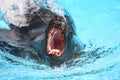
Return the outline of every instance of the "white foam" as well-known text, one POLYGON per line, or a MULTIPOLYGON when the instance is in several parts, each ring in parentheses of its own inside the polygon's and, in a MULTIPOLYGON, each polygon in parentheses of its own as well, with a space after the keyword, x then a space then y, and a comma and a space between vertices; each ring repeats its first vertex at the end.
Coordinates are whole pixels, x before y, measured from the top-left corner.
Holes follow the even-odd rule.
POLYGON ((64 17, 64 11, 63 11, 63 7, 62 6, 60 6, 60 4, 58 4, 60 2, 55 0, 43 0, 41 1, 41 0, 35 0, 35 1, 38 4, 39 7, 39 4, 41 4, 42 3, 44 7, 45 6, 47 9, 51 10, 53 13, 56 13, 56 14, 64 17), (40 2, 42 2, 40 3, 40 2), (56 1, 56 2, 55 1, 56 1))
POLYGON ((46 1, 40 0, 36 0, 39 1, 39 4, 37 4, 33 1, 35 0, 0 0, 0 8, 2 12, 5 16, 6 21, 8 21, 8 22, 20 27, 24 26, 28 26, 29 24, 29 18, 31 17, 26 17, 26 15, 32 15, 32 13, 38 10, 43 2, 45 2, 45 4, 47 7, 49 9, 53 12, 59 15, 63 16, 64 14, 64 13, 59 5, 52 0, 44 0, 46 1))
POLYGON ((64 13, 61 6, 55 2, 53 1, 55 0, 46 0, 47 7, 53 12, 61 16, 64 16, 64 13))
POLYGON ((0 7, 2 11, 5 16, 5 19, 9 22, 17 26, 21 26, 19 27, 24 26, 28 26, 29 24, 27 21, 29 20, 26 18, 26 14, 30 15, 31 14, 32 14, 33 11, 38 10, 38 8, 34 2, 33 0, 0 0, 0 7), (30 12, 28 11, 31 9, 34 9, 30 12))

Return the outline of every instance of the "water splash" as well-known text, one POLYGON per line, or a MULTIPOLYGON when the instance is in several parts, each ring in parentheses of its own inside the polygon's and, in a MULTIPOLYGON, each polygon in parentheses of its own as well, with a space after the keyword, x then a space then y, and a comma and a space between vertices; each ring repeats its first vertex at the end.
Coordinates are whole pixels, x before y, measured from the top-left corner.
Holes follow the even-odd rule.
POLYGON ((13 23, 14 25, 22 27, 20 26, 28 26, 29 24, 28 19, 29 18, 25 16, 28 15, 26 16, 30 15, 35 11, 39 9, 36 5, 33 0, 16 0, 18 1, 14 0, 3 0, 5 1, 1 0, 0 1, 0 6, 1 10, 5 16, 5 18, 9 23, 13 23))
MULTIPOLYGON (((64 16, 65 12, 64 14, 63 8, 59 3, 54 0, 43 0, 42 2, 42 6, 43 6, 48 9, 52 11, 52 12, 57 14, 61 16, 64 16)), ((41 3, 40 4, 40 0, 35 0, 36 3, 39 7, 41 3)))
POLYGON ((16 0, 18 1, 14 0, 0 0, 0 8, 3 13, 5 17, 5 18, 8 22, 20 27, 27 26, 29 25, 29 21, 30 17, 32 14, 40 9, 40 7, 43 7, 42 3, 43 4, 47 5, 46 6, 46 8, 50 9, 51 11, 59 15, 64 16, 64 12, 62 10, 59 5, 52 0, 46 0, 44 4, 44 1, 40 0, 16 0))
POLYGON ((10 30, 10 27, 8 25, 10 24, 7 22, 6 21, 4 18, 4 16, 1 11, 0 9, 0 27, 1 29, 5 29, 10 30))

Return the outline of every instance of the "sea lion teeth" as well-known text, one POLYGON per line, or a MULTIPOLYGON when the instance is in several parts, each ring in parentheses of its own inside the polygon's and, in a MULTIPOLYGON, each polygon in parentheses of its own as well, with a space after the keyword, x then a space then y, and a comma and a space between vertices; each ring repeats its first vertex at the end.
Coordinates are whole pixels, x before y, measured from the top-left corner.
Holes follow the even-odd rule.
POLYGON ((59 49, 53 49, 49 50, 49 53, 48 54, 55 57, 55 56, 58 57, 62 55, 60 54, 62 54, 64 50, 60 51, 59 49))
POLYGON ((60 56, 60 52, 61 53, 59 49, 51 49, 49 53, 48 54, 52 56, 60 56))
POLYGON ((51 37, 50 42, 52 42, 54 37, 56 36, 54 35, 58 32, 56 31, 52 33, 51 37))

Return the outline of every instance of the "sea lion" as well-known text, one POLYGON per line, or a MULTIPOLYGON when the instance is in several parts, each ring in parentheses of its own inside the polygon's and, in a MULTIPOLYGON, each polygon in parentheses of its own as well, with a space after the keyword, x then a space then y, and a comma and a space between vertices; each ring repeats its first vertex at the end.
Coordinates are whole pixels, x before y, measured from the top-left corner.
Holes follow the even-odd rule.
POLYGON ((35 54, 36 54, 43 60, 48 62, 49 64, 54 65, 60 64, 70 59, 72 55, 73 55, 79 52, 84 49, 85 46, 84 45, 78 38, 76 34, 75 27, 73 21, 69 15, 64 15, 65 17, 57 15, 49 10, 44 8, 40 8, 39 11, 34 13, 33 15, 29 16, 31 18, 29 19, 30 25, 28 26, 18 27, 11 23, 10 25, 11 29, 12 30, 0 30, 0 49, 3 50, 3 48, 5 49, 11 53, 17 56, 20 55, 24 56, 26 53, 27 52, 32 54, 28 55, 32 58, 34 58, 37 60, 36 56, 35 58, 35 54), (10 48, 8 49, 6 49, 6 46, 10 48))

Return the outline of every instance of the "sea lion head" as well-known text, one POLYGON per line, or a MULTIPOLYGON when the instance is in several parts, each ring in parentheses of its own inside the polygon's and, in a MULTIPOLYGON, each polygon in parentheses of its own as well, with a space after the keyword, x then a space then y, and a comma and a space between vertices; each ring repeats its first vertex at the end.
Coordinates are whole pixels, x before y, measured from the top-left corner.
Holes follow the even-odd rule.
MULTIPOLYGON (((39 53, 42 58, 42 59, 46 61, 46 59, 48 63, 57 64, 57 63, 59 64, 64 62, 71 58, 72 55, 79 52, 83 49, 84 49, 84 45, 78 38, 76 34, 76 32, 74 22, 70 16, 66 15, 63 17, 64 16, 60 16, 56 14, 51 13, 46 16, 53 14, 51 15, 53 16, 45 17, 41 17, 43 18, 42 20, 39 16, 32 20, 36 20, 38 21, 35 23, 35 21, 33 22, 31 26, 34 27, 36 26, 36 24, 37 23, 39 24, 37 24, 38 28, 34 29, 36 30, 34 32, 38 35, 39 33, 39 36, 33 40, 33 44, 34 48, 38 51, 36 52, 39 53), (40 18, 40 20, 38 20, 36 19, 40 18), (39 31, 38 29, 39 28, 39 31)), ((33 35, 35 34, 31 33, 29 33, 33 35)), ((41 12, 43 12, 42 10, 41 12)))
POLYGON ((66 30, 66 23, 63 17, 59 16, 55 16, 50 22, 48 27, 47 36, 47 43, 46 47, 47 53, 48 55, 54 57, 58 57, 62 55, 62 53, 63 55, 65 50, 66 44, 66 40, 65 42, 66 38, 65 36, 66 30))
POLYGON ((46 32, 47 32, 46 41, 46 51, 47 55, 51 58, 55 60, 51 61, 56 64, 57 60, 59 62, 63 62, 69 59, 71 55, 76 54, 74 53, 80 52, 83 48, 84 50, 84 45, 78 38, 76 34, 75 27, 71 18, 69 17, 71 16, 65 16, 65 18, 61 16, 56 15, 50 22, 48 28, 46 32))

